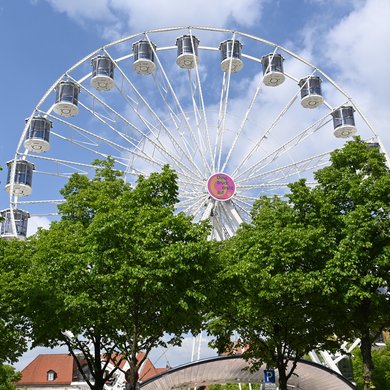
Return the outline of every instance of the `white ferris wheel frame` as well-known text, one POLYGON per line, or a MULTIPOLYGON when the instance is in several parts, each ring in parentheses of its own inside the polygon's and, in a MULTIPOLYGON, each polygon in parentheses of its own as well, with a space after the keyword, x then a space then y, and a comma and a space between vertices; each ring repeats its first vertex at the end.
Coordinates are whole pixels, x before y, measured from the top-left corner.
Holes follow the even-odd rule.
MULTIPOLYGON (((184 118, 187 134, 180 133, 178 142, 177 136, 165 123, 121 67, 121 62, 133 58, 133 52, 115 59, 110 53, 110 49, 120 44, 138 39, 143 39, 152 42, 150 36, 157 33, 177 32, 183 31, 192 37, 195 31, 229 34, 232 40, 247 39, 271 47, 273 55, 277 52, 291 57, 308 66, 314 74, 322 77, 345 97, 345 104, 351 105, 371 132, 372 138, 386 151, 377 133, 352 98, 331 78, 319 68, 299 55, 280 45, 253 35, 228 29, 205 27, 180 27, 155 29, 131 35, 108 44, 87 55, 62 74, 45 93, 34 109, 26 123, 17 146, 10 175, 10 213, 13 232, 17 235, 13 210, 25 205, 42 203, 57 204, 63 200, 21 200, 13 194, 16 160, 25 160, 30 156, 35 159, 49 161, 63 167, 71 167, 74 172, 87 173, 85 169, 91 169, 93 165, 80 162, 50 157, 30 153, 23 145, 32 117, 37 114, 64 124, 85 137, 89 142, 79 142, 52 131, 52 135, 95 154, 97 158, 105 158, 109 156, 94 149, 99 142, 151 164, 159 169, 166 163, 150 156, 144 149, 139 140, 133 139, 115 127, 109 118, 99 114, 92 108, 79 101, 79 105, 98 121, 102 123, 124 142, 122 144, 92 132, 64 118, 53 115, 53 105, 48 109, 42 111, 41 107, 61 80, 67 79, 76 83, 80 86, 81 91, 129 126, 169 161, 171 168, 175 169, 179 177, 179 186, 184 183, 193 189, 187 194, 184 189, 181 194, 188 197, 180 202, 184 211, 189 214, 200 215, 200 219, 210 219, 213 227, 213 238, 224 239, 232 236, 238 228, 255 198, 237 192, 234 199, 223 202, 213 199, 204 189, 204 176, 207 169, 207 177, 217 172, 224 172, 236 148, 237 142, 241 136, 258 96, 262 90, 264 77, 260 77, 254 94, 250 100, 224 160, 222 162, 222 150, 226 130, 224 125, 226 120, 231 84, 232 72, 224 72, 220 97, 217 129, 214 135, 209 126, 199 66, 195 60, 194 74, 190 90, 195 117, 204 120, 204 126, 195 128, 189 121, 185 110, 159 57, 165 51, 177 50, 177 46, 152 47, 161 79, 155 88, 164 88, 170 92, 173 103, 164 99, 173 121, 184 118), (91 77, 92 72, 88 72, 82 77, 78 79, 73 78, 72 73, 93 58, 102 53, 110 58, 113 62, 122 79, 133 92, 138 101, 126 95, 117 87, 123 98, 132 108, 144 127, 137 126, 82 83, 91 77), (169 139, 174 150, 167 150, 159 139, 150 117, 157 121, 169 139), (194 147, 201 150, 201 166, 190 157, 194 147), (141 102, 150 116, 147 117, 134 106, 141 102), (174 153, 179 153, 187 160, 185 165, 174 153), (201 146, 198 139, 208 144, 201 146), (193 201, 195 195, 197 200, 193 201)), ((312 171, 321 167, 327 163, 330 150, 320 154, 265 171, 267 166, 308 137, 315 133, 331 120, 329 113, 335 109, 325 99, 323 104, 329 109, 328 113, 266 155, 254 164, 246 168, 245 163, 256 153, 297 99, 300 91, 297 87, 296 94, 292 96, 270 125, 263 133, 231 174, 238 188, 244 190, 281 187, 286 188, 290 178, 298 172, 312 171), (270 176, 285 177, 286 183, 271 181, 258 184, 249 183, 255 179, 263 179, 270 176)), ((116 163, 128 174, 137 175, 146 173, 132 165, 122 157, 114 156, 116 163)), ((261 58, 242 52, 242 58, 261 64, 261 58)), ((219 51, 216 46, 200 46, 199 51, 219 51)), ((284 71, 286 78, 298 83, 299 79, 284 71)), ((55 176, 69 177, 71 174, 58 171, 55 176)), ((34 171, 43 174, 54 174, 50 172, 34 171)), ((230 71, 233 57, 230 57, 230 71)))

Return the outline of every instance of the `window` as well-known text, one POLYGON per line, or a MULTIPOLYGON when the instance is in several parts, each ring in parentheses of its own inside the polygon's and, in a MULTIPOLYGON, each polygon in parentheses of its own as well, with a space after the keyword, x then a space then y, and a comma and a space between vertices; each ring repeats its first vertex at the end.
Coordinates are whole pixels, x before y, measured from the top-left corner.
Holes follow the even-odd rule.
POLYGON ((57 375, 55 371, 51 370, 50 369, 47 373, 47 380, 50 381, 54 381, 56 379, 57 375))

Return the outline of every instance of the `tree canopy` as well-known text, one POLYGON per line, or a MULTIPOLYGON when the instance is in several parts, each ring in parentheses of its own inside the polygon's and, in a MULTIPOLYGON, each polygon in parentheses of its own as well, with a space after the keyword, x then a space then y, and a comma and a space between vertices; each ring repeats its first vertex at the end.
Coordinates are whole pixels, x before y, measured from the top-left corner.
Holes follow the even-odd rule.
POLYGON ((210 329, 216 336, 215 344, 221 352, 239 347, 244 350, 243 357, 249 360, 254 369, 264 362, 271 367, 276 367, 279 373, 280 389, 287 389, 287 381, 292 374, 299 359, 316 347, 335 348, 335 342, 331 339, 334 329, 328 315, 328 308, 324 303, 322 297, 321 274, 328 249, 327 241, 322 227, 308 227, 300 222, 295 213, 294 208, 286 202, 276 197, 271 199, 262 198, 254 205, 251 223, 242 226, 237 235, 223 245, 222 258, 226 260, 221 275, 220 287, 226 300, 223 304, 216 303, 215 310, 216 319, 211 320, 210 329), (239 339, 232 343, 231 336, 236 331, 239 335, 239 339), (292 367, 288 367, 288 360, 294 361, 292 367))
POLYGON ((0 364, 7 362, 14 363, 27 348, 27 342, 28 328, 26 320, 22 313, 24 308, 27 303, 22 297, 21 293, 22 289, 23 279, 27 273, 29 268, 28 264, 29 260, 25 252, 25 243, 20 241, 8 241, 0 239, 0 364))
POLYGON ((122 360, 127 360, 130 365, 130 389, 134 389, 138 369, 152 348, 172 344, 180 344, 182 334, 189 331, 198 332, 203 322, 202 303, 205 299, 204 291, 210 272, 210 244, 207 240, 209 229, 205 223, 195 223, 183 213, 175 213, 174 205, 177 201, 176 174, 166 166, 161 173, 153 173, 148 178, 140 177, 135 188, 124 182, 119 172, 113 169, 113 160, 96 161, 96 175, 93 180, 77 174, 71 178, 62 191, 65 201, 59 208, 62 220, 52 223, 49 230, 41 230, 31 242, 33 255, 30 297, 32 303, 29 315, 33 323, 35 344, 48 345, 66 344, 75 358, 81 351, 95 382, 86 379, 92 389, 102 389, 105 381, 110 379, 122 360), (141 361, 136 357, 141 350, 147 353, 141 361), (106 355, 106 361, 102 366, 102 355, 106 355), (166 342, 166 334, 172 337, 166 342))
MULTIPOLYGON (((390 342, 387 342, 385 348, 382 348, 373 350, 372 355, 374 368, 372 374, 372 382, 376 389, 390 389, 390 342)), ((358 390, 363 390, 364 386, 363 365, 362 356, 360 351, 357 347, 352 353, 352 357, 354 376, 358 390)))
POLYGON ((4 364, 0 364, 0 390, 15 390, 16 388, 15 383, 21 378, 21 374, 18 372, 11 366, 4 364))
POLYGON ((139 178, 134 188, 125 182, 113 166, 113 160, 96 161, 96 175, 92 180, 80 174, 73 175, 62 191, 65 201, 59 208, 61 219, 25 242, 0 240, 0 361, 14 361, 23 350, 31 325, 34 344, 48 346, 67 345, 83 373, 83 364, 87 365, 94 381, 84 378, 93 390, 101 390, 105 382, 112 378, 123 359, 130 363, 130 390, 134 389, 141 361, 137 357, 139 351, 149 352, 153 347, 180 344, 183 333, 200 331, 206 320, 210 332, 215 335, 214 345, 222 352, 240 349, 255 368, 263 362, 279 370, 280 390, 286 390, 289 377, 293 374, 296 362, 313 349, 333 349, 343 340, 361 339, 362 370, 364 390, 371 388, 373 367, 371 347, 380 332, 390 325, 390 173, 382 153, 358 138, 331 154, 331 164, 315 173, 318 185, 311 187, 302 179, 290 185, 291 193, 285 197, 261 198, 253 205, 251 222, 243 225, 232 239, 217 243, 208 241, 209 227, 204 223, 195 223, 187 216, 174 210, 178 195, 175 173, 166 166, 158 173, 139 178), (238 334, 238 338, 232 342, 232 334, 238 334))
POLYGON ((295 359, 303 356, 312 349, 330 349, 337 340, 360 338, 363 357, 366 389, 370 387, 371 357, 371 345, 381 331, 390 324, 390 300, 389 293, 390 271, 390 174, 384 157, 378 149, 369 147, 364 141, 357 138, 331 154, 331 164, 315 173, 318 184, 314 187, 309 187, 304 179, 290 185, 291 192, 286 199, 274 198, 262 198, 254 204, 251 223, 242 225, 235 237, 222 245, 223 268, 220 274, 220 290, 224 292, 225 303, 216 306, 210 329, 216 336, 215 344, 222 350, 232 344, 230 337, 235 329, 239 335, 236 345, 245 348, 244 356, 256 364, 264 362, 270 366, 278 368, 281 388, 286 389, 288 377, 293 373, 294 363, 287 372, 287 358, 295 359))
POLYGON ((333 320, 338 328, 338 335, 351 339, 361 338, 361 351, 363 356, 365 389, 369 389, 371 385, 371 374, 373 367, 371 356, 371 345, 384 329, 390 325, 390 171, 386 165, 385 156, 376 148, 371 148, 363 141, 358 138, 347 143, 345 147, 332 153, 330 166, 318 171, 315 176, 318 182, 316 188, 310 189, 301 181, 296 183, 291 187, 292 193, 290 199, 298 210, 302 219, 308 223, 315 223, 325 228, 334 248, 333 254, 327 262, 323 275, 327 288, 333 299, 339 306, 335 313, 333 320))

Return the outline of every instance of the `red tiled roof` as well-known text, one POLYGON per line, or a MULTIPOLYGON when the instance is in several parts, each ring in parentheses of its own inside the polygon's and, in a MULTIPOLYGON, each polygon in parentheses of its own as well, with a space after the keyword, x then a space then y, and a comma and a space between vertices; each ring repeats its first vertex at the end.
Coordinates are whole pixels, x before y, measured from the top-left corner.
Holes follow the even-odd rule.
POLYGON ((141 367, 141 369, 139 373, 140 375, 140 380, 143 381, 157 374, 158 373, 158 369, 156 369, 156 368, 149 359, 146 359, 144 363, 141 367))
MULTIPOLYGON (((21 371, 22 376, 21 380, 17 382, 17 387, 25 386, 44 385, 56 386, 57 385, 70 385, 73 377, 74 363, 73 356, 66 354, 42 354, 37 356, 34 360, 21 371), (53 371, 57 374, 53 381, 48 381, 47 375, 48 371, 53 371)), ((166 368, 156 368, 150 360, 146 359, 141 367, 140 374, 140 380, 144 381, 149 378, 161 372, 166 370, 166 368)), ((138 360, 143 359, 145 355, 143 351, 138 354, 138 360)), ((123 368, 125 361, 124 361, 119 365, 123 368)))
POLYGON ((37 356, 34 360, 21 371, 22 377, 17 383, 17 386, 34 385, 70 385, 72 381, 73 367, 73 357, 66 354, 42 354, 37 356), (54 381, 48 381, 47 374, 50 370, 54 371, 56 374, 54 381))

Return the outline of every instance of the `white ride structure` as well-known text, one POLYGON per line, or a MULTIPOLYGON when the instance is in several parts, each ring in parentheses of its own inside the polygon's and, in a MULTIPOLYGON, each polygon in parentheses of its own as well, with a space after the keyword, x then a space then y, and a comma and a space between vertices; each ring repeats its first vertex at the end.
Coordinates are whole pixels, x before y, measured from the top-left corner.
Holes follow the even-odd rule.
POLYGON ((178 210, 194 216, 194 220, 209 219, 213 227, 211 238, 221 240, 231 237, 243 221, 249 221, 251 205, 259 196, 285 196, 290 183, 302 177, 314 185, 313 172, 328 164, 330 151, 342 147, 346 138, 356 135, 385 151, 378 135, 354 101, 337 83, 318 67, 285 47, 250 34, 226 29, 205 27, 171 27, 134 34, 106 45, 89 54, 70 68, 49 88, 26 121, 13 159, 8 164, 9 173, 6 188, 10 195, 9 208, 2 212, 5 218, 0 233, 5 238, 26 237, 28 218, 43 215, 56 217, 56 204, 60 203, 58 192, 74 172, 92 176, 94 172, 93 159, 111 156, 128 182, 134 182, 139 175, 147 175, 169 164, 178 174, 179 196, 178 210))

